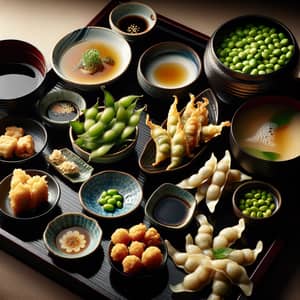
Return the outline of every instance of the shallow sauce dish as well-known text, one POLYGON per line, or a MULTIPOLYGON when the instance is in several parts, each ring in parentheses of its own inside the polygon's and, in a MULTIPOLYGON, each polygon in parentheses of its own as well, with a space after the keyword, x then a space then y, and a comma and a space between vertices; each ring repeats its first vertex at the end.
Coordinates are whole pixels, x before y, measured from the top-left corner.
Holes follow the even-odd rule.
POLYGON ((79 94, 70 90, 61 89, 52 91, 47 94, 43 98, 38 101, 38 112, 43 121, 50 127, 61 129, 65 129, 69 128, 69 122, 79 117, 80 112, 86 109, 86 103, 83 97, 79 94))
POLYGON ((48 201, 44 206, 44 204, 36 210, 29 213, 23 216, 15 216, 10 206, 10 201, 9 197, 10 185, 12 174, 8 175, 1 181, 0 186, 0 208, 1 214, 9 220, 16 221, 24 221, 28 222, 37 220, 45 216, 51 212, 55 208, 59 201, 61 193, 60 187, 58 183, 54 177, 48 173, 44 171, 32 169, 24 170, 31 176, 37 175, 40 176, 46 176, 46 180, 48 184, 48 201))
POLYGON ((85 210, 92 215, 100 218, 111 219, 122 217, 128 215, 138 208, 143 198, 143 192, 140 183, 131 175, 124 172, 113 170, 106 170, 93 175, 85 182, 81 186, 79 192, 80 203, 85 210), (107 191, 109 189, 116 189, 123 198, 123 204, 122 208, 116 208, 112 212, 104 210, 98 201, 103 191, 107 191))
POLYGON ((52 63, 53 69, 58 76, 66 82, 82 90, 88 90, 92 91, 99 88, 99 85, 104 84, 109 84, 121 76, 127 69, 131 61, 131 49, 127 41, 117 33, 105 27, 90 26, 78 29, 71 32, 58 41, 53 50, 52 55, 52 63), (90 49, 95 49, 99 52, 103 65, 103 69, 97 71, 92 73, 83 72, 81 66, 83 54, 90 49))
POLYGON ((189 224, 193 217, 195 212, 196 206, 196 200, 193 195, 189 192, 173 184, 169 183, 164 183, 155 190, 149 198, 146 203, 145 208, 145 215, 149 218, 151 223, 156 226, 162 229, 177 230, 183 229, 189 224))
POLYGON ((46 146, 47 145, 48 137, 47 131, 41 123, 33 119, 17 117, 8 116, 0 120, 0 135, 3 135, 5 133, 6 127, 13 126, 20 127, 24 129, 24 135, 31 135, 34 143, 34 154, 28 157, 24 158, 19 158, 14 156, 14 157, 10 159, 6 159, 0 156, 0 163, 12 164, 17 165, 29 162, 41 154, 46 146))
MULTIPOLYGON (((155 160, 155 155, 156 151, 155 148, 155 144, 152 138, 150 138, 145 145, 143 150, 139 157, 138 162, 140 167, 142 171, 148 174, 154 174, 172 173, 183 170, 189 167, 192 163, 196 161, 207 148, 207 144, 201 144, 199 148, 197 149, 192 157, 185 157, 183 163, 176 167, 171 169, 167 170, 167 163, 162 163, 154 167, 152 164, 155 160)), ((216 98, 212 90, 208 88, 195 97, 200 100, 204 97, 209 100, 209 104, 207 107, 209 116, 209 120, 211 124, 217 124, 218 120, 219 112, 218 103, 216 98)), ((165 128, 166 122, 165 120, 162 125, 165 128)))
POLYGON ((49 222, 43 234, 43 241, 49 252, 53 255, 62 259, 79 259, 87 256, 94 252, 99 247, 102 237, 102 230, 96 220, 81 213, 73 213, 64 213, 58 216, 49 222), (75 239, 76 243, 73 243, 75 239))

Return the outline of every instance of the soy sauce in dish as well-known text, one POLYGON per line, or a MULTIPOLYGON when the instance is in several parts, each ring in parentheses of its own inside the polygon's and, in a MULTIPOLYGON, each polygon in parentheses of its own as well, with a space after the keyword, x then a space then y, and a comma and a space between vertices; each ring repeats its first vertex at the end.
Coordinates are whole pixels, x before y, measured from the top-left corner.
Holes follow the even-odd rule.
POLYGON ((79 111, 78 107, 74 104, 66 100, 61 100, 63 101, 58 101, 51 104, 49 106, 47 110, 47 114, 50 119, 61 122, 62 121, 70 121, 74 119, 78 116, 79 111))
POLYGON ((166 196, 162 198, 158 201, 158 202, 154 208, 153 213, 153 217, 157 220, 163 224, 173 226, 178 225, 184 222, 188 214, 189 208, 189 204, 185 201, 180 198, 172 196, 166 196))
POLYGON ((120 19, 118 23, 118 27, 124 32, 132 34, 140 33, 145 31, 147 29, 148 25, 146 19, 143 18, 143 17, 136 15, 129 15, 120 19))
POLYGON ((43 78, 42 74, 34 67, 28 64, 22 63, 0 63, 0 99, 12 99, 23 96, 32 92, 41 82, 43 78))

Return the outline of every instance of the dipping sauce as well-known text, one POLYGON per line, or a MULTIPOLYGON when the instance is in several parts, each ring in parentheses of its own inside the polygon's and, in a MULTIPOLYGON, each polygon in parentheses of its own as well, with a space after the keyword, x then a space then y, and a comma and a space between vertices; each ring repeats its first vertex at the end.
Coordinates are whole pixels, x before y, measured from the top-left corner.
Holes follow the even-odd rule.
POLYGON ((74 46, 67 50, 65 54, 61 57, 60 67, 64 76, 71 79, 76 82, 81 83, 98 83, 106 81, 112 78, 117 74, 120 69, 121 65, 121 58, 117 51, 109 44, 104 42, 92 41, 84 41, 74 46), (106 57, 110 58, 114 61, 113 65, 104 63, 104 69, 95 73, 91 74, 83 72, 79 66, 83 53, 89 49, 94 49, 98 50, 102 59, 106 57))
POLYGON ((42 74, 34 67, 28 64, 18 63, 8 63, 6 64, 0 64, 0 98, 5 99, 12 99, 20 97, 30 93, 42 82, 43 78, 42 74))
POLYGON ((88 246, 90 242, 90 237, 88 231, 81 227, 76 226, 65 229, 58 234, 56 238, 56 245, 58 249, 65 253, 70 254, 76 254, 81 252, 85 250, 88 246))
POLYGON ((179 198, 172 196, 166 196, 164 197, 159 200, 154 208, 153 213, 153 217, 162 224, 174 226, 183 223, 188 215, 189 209, 189 204, 183 200, 179 198))
POLYGON ((148 67, 146 71, 146 76, 148 80, 154 84, 164 88, 174 88, 181 87, 189 83, 194 80, 197 76, 197 66, 190 60, 186 57, 182 55, 172 54, 168 55, 162 55, 156 58, 148 67))
POLYGON ((146 20, 142 17, 137 15, 129 15, 120 19, 117 26, 118 26, 120 30, 127 33, 134 34, 143 32, 148 28, 148 24, 146 20))
POLYGON ((48 106, 47 113, 48 118, 53 120, 56 121, 62 122, 66 121, 70 121, 74 119, 78 116, 79 112, 78 108, 75 104, 70 102, 66 100, 61 100, 63 101, 57 101, 48 106))

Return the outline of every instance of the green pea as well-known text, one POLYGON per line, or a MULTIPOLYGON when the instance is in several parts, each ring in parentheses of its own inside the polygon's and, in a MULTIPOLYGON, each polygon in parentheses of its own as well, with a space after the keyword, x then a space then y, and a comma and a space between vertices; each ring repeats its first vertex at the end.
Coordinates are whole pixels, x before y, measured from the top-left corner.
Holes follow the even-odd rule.
POLYGON ((113 195, 113 200, 114 198, 116 202, 119 201, 123 201, 123 196, 119 194, 115 194, 117 195, 113 195))
POLYGON ((99 198, 98 203, 103 206, 103 205, 107 203, 107 199, 103 198, 99 198))
POLYGON ((109 204, 111 204, 115 206, 116 204, 116 199, 112 198, 114 197, 109 197, 111 198, 106 202, 109 204))
POLYGON ((116 189, 111 189, 113 188, 107 190, 107 192, 108 195, 117 195, 118 194, 118 190, 116 189))
POLYGON ((121 201, 117 201, 116 203, 116 207, 119 208, 119 209, 123 207, 123 202, 121 201))
POLYGON ((115 209, 114 205, 107 203, 103 205, 103 209, 106 211, 111 212, 113 212, 115 209))

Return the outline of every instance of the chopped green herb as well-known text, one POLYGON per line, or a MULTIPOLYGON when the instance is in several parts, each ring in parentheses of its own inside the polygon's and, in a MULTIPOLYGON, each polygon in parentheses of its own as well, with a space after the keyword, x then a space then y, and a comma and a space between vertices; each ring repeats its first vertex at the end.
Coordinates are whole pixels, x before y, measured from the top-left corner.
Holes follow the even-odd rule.
POLYGON ((214 258, 217 259, 223 259, 228 257, 229 255, 233 250, 232 248, 221 248, 217 249, 212 249, 213 255, 214 258))

